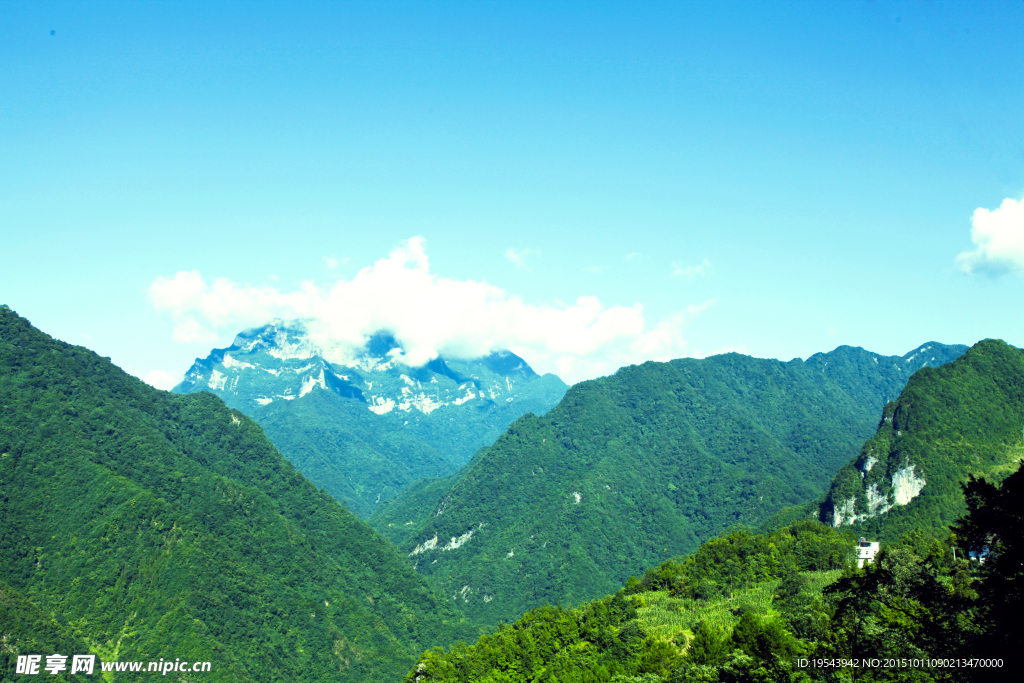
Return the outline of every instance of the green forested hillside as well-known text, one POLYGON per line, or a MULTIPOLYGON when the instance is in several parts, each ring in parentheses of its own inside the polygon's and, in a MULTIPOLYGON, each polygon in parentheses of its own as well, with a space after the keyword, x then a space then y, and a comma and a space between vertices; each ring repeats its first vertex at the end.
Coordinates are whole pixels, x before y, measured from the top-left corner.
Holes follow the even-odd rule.
MULTIPOLYGON (((68 625, 60 623, 56 617, 39 608, 5 583, 0 580, 0 681, 14 680, 15 667, 11 665, 19 653, 39 654, 66 653, 87 654, 90 647, 85 641, 72 635, 68 625)), ((73 680, 64 675, 68 672, 53 675, 50 680, 59 681, 73 680)))
POLYGON ((281 449, 296 468, 359 516, 367 516, 409 484, 425 478, 452 474, 458 466, 452 457, 438 450, 388 417, 373 415, 361 402, 327 392, 313 392, 293 402, 279 402, 256 409, 251 414, 275 445, 281 449))
POLYGON ((938 367, 953 361, 968 350, 965 345, 947 345, 932 341, 925 343, 901 357, 897 356, 882 356, 858 347, 841 346, 828 353, 817 353, 807 359, 806 364, 824 374, 841 386, 847 394, 860 404, 874 406, 876 414, 885 403, 898 397, 908 380, 916 371, 926 367, 938 367))
POLYGON ((381 504, 367 521, 370 525, 397 546, 402 547, 419 532, 419 525, 423 518, 431 514, 434 510, 438 501, 459 480, 459 473, 443 477, 421 479, 403 489, 396 498, 381 504))
POLYGON ((369 410, 364 402, 328 391, 314 391, 293 401, 280 401, 248 411, 271 440, 304 476, 325 489, 361 517, 367 517, 409 485, 424 478, 442 477, 452 474, 468 460, 473 451, 494 441, 511 422, 524 412, 532 409, 543 412, 556 404, 567 387, 556 377, 547 374, 519 389, 515 402, 487 403, 476 406, 442 407, 432 412, 427 420, 422 415, 392 414, 377 415, 369 410))
POLYGON ((271 442, 281 450, 298 470, 361 517, 368 517, 408 486, 422 479, 450 475, 468 460, 472 451, 495 440, 512 421, 528 410, 546 411, 558 402, 566 387, 556 376, 546 375, 520 389, 515 403, 488 403, 462 409, 444 407, 432 413, 430 421, 414 415, 376 415, 368 410, 365 402, 327 391, 315 391, 291 401, 278 401, 253 410, 249 414, 263 429, 271 442))
POLYGON ((273 448, 255 423, 210 394, 174 395, 152 389, 88 350, 54 341, 4 306, 0 309, 0 615, 19 614, 0 623, 0 678, 6 680, 18 653, 52 654, 47 648, 79 649, 83 643, 104 659, 145 660, 176 658, 212 661, 210 681, 394 681, 423 648, 453 638, 460 616, 438 598, 391 545, 303 477, 273 448))
POLYGON ((809 655, 828 635, 828 609, 822 598, 823 588, 837 579, 853 554, 853 538, 812 522, 805 522, 758 537, 742 530, 703 544, 690 558, 662 563, 611 596, 570 609, 548 606, 537 608, 474 644, 427 651, 406 678, 407 683, 525 683, 530 680, 569 683, 649 683, 696 681, 789 681, 796 672, 795 655, 809 655))
POLYGON ((885 406, 876 434, 865 443, 858 456, 837 473, 822 508, 823 521, 840 526, 855 523, 855 531, 884 540, 892 540, 916 528, 939 537, 966 510, 960 485, 973 475, 1002 480, 1024 456, 1024 352, 996 339, 978 343, 956 361, 935 369, 927 367, 914 374, 898 398, 885 406))
POLYGON ((938 541, 916 530, 882 548, 875 561, 860 568, 852 561, 853 535, 808 520, 759 536, 740 529, 704 544, 690 557, 661 563, 610 596, 569 609, 547 606, 535 609, 476 643, 426 651, 407 675, 405 683, 796 683, 852 681, 973 682, 1014 682, 1020 680, 1024 627, 1019 615, 1024 599, 1020 584, 1024 577, 1024 471, 1020 470, 998 487, 976 479, 966 486, 968 513, 956 527, 957 535, 938 541))
POLYGON ((754 525, 784 507, 812 499, 825 490, 833 474, 873 432, 885 393, 873 394, 861 379, 850 390, 828 375, 860 377, 857 362, 876 368, 878 392, 893 384, 899 365, 945 361, 960 348, 942 347, 925 358, 904 359, 840 350, 827 372, 828 359, 814 363, 762 360, 736 354, 627 367, 612 376, 575 385, 556 408, 543 417, 524 416, 466 468, 410 535, 407 528, 437 485, 411 492, 407 502, 401 495, 386 509, 389 524, 402 526, 397 535, 421 572, 434 578, 447 595, 474 617, 486 621, 511 618, 528 608, 548 602, 577 602, 613 591, 625 578, 667 557, 686 552, 738 522, 754 525))

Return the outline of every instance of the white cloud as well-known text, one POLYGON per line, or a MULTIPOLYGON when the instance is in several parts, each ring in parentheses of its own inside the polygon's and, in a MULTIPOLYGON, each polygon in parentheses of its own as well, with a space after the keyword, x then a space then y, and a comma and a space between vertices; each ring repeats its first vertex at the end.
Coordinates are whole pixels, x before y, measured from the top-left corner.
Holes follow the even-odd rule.
POLYGON ((631 261, 642 256, 642 254, 638 252, 630 252, 625 255, 625 259, 628 261, 631 261))
POLYGON ((702 263, 694 266, 680 266, 674 262, 672 264, 672 270, 671 277, 687 279, 692 279, 699 276, 705 275, 710 273, 712 267, 709 261, 705 258, 702 263))
POLYGON ((596 274, 602 274, 605 272, 605 268, 600 266, 591 266, 583 268, 584 271, 589 273, 596 274))
POLYGON ((166 372, 159 370, 153 370, 145 374, 144 381, 157 389, 168 390, 172 389, 178 382, 173 376, 166 372))
POLYGON ((978 208, 973 212, 972 219, 971 239, 977 247, 972 251, 963 252, 957 256, 957 263, 962 271, 970 275, 977 271, 993 273, 1004 272, 1010 270, 1024 273, 1024 200, 1018 201, 1006 197, 999 208, 992 210, 978 208))
POLYGON ((606 307, 594 296, 580 296, 573 304, 535 305, 485 282, 447 279, 430 272, 424 239, 416 237, 395 249, 390 255, 359 271, 351 280, 340 279, 325 287, 307 281, 291 292, 268 286, 240 285, 221 277, 208 283, 199 272, 180 271, 173 277, 158 277, 149 288, 150 303, 158 310, 168 313, 175 322, 174 339, 185 342, 211 340, 224 332, 232 333, 279 318, 303 318, 316 341, 326 347, 353 350, 361 347, 370 335, 380 330, 389 330, 405 348, 404 362, 417 367, 440 354, 457 358, 474 358, 504 347, 525 358, 538 372, 554 372, 569 383, 614 372, 619 366, 650 360, 666 360, 686 355, 688 346, 682 334, 685 323, 715 302, 687 307, 647 329, 642 305, 606 307))
POLYGON ((518 269, 526 266, 525 259, 526 256, 532 253, 537 253, 530 249, 517 250, 512 248, 508 248, 505 253, 505 257, 518 269))
POLYGON ((333 256, 325 257, 324 256, 323 260, 325 264, 328 269, 332 269, 337 268, 339 262, 337 258, 333 256))

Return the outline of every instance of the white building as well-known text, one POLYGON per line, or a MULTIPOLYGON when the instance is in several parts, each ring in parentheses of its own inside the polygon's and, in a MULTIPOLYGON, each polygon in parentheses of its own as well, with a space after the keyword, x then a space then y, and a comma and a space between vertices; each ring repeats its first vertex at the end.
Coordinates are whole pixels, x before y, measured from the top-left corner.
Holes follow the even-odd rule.
POLYGON ((862 536, 858 543, 857 554, 858 552, 858 566, 863 567, 865 563, 872 563, 880 548, 879 542, 869 542, 862 536))

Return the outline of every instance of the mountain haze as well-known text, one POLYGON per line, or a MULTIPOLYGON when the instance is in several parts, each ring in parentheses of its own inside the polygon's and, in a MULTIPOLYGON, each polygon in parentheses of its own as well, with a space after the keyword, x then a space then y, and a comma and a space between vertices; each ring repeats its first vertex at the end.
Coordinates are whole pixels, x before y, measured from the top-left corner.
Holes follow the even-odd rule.
POLYGON ((508 351, 497 351, 477 360, 447 359, 439 356, 419 368, 403 364, 401 345, 387 333, 376 334, 358 351, 316 342, 301 321, 277 321, 239 334, 229 348, 215 350, 206 358, 197 360, 174 391, 178 393, 210 391, 259 422, 271 440, 301 472, 363 517, 415 480, 452 474, 478 449, 493 442, 511 422, 525 412, 545 412, 559 401, 568 387, 553 375, 538 376, 525 361, 508 351))

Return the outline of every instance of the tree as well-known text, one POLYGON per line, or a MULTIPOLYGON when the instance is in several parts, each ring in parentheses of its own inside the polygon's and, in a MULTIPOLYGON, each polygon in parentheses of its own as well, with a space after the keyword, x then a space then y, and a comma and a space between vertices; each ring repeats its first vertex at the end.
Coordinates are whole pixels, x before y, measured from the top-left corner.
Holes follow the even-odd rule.
POLYGON ((980 617, 983 629, 972 641, 974 657, 1004 659, 1004 667, 984 673, 986 680, 1017 680, 1013 672, 1023 663, 1019 654, 1024 643, 1024 629, 1021 609, 1024 605, 1024 465, 998 487, 987 481, 973 477, 963 486, 969 513, 954 527, 960 546, 969 552, 980 566, 981 580, 978 586, 980 617))
POLYGON ((701 622, 698 626, 687 650, 686 659, 694 664, 705 665, 718 665, 725 661, 726 657, 730 651, 729 638, 727 634, 705 622, 701 622))

